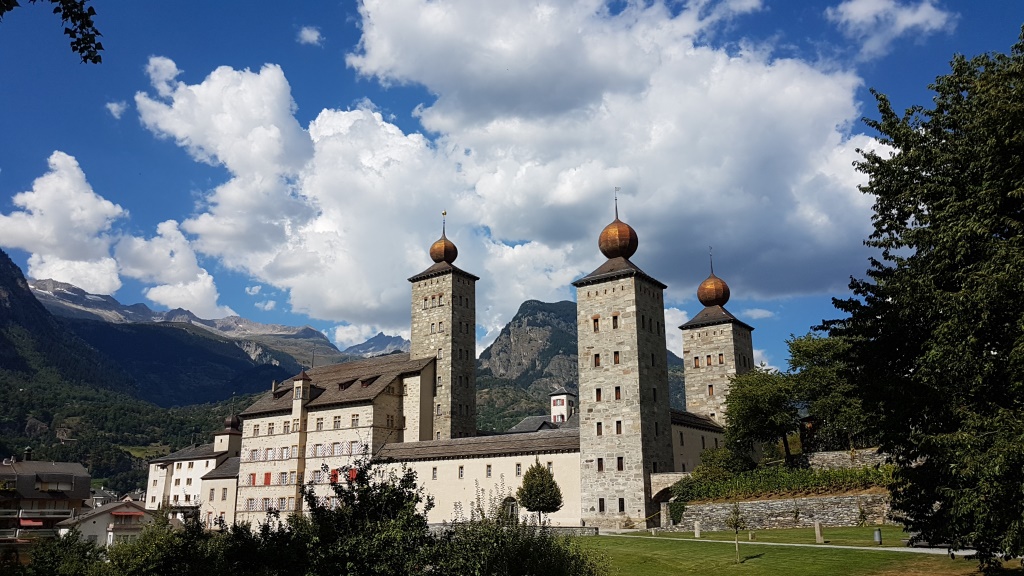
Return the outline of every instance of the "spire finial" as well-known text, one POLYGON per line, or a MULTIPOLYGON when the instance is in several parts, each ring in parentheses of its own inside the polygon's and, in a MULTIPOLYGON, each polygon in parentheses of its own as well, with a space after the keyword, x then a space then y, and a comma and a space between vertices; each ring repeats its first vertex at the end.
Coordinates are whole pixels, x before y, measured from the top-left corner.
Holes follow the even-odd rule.
POLYGON ((445 234, 446 216, 447 213, 445 209, 443 212, 442 210, 442 236, 446 235, 445 234))
POLYGON ((614 197, 615 215, 615 219, 618 220, 619 219, 617 207, 617 194, 621 189, 621 187, 615 187, 614 190, 614 197))
POLYGON ((710 270, 712 275, 714 274, 713 269, 713 259, 712 248, 713 247, 709 246, 709 254, 710 270))

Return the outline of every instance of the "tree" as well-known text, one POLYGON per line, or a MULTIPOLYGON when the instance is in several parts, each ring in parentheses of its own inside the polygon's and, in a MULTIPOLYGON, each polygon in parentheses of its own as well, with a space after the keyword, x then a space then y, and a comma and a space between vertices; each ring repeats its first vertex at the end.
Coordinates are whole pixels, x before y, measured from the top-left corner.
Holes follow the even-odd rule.
POLYGON ((563 502, 561 491, 552 474, 546 466, 540 465, 539 458, 527 470, 524 475, 522 484, 515 495, 519 503, 529 511, 538 513, 538 523, 542 523, 542 514, 555 512, 561 509, 563 502))
MULTIPOLYGON (((83 63, 100 63, 102 58, 99 52, 103 50, 102 44, 98 39, 101 34, 94 26, 93 17, 96 13, 94 8, 88 5, 89 0, 43 0, 54 5, 52 13, 60 15, 62 23, 66 25, 63 33, 69 37, 72 51, 79 54, 83 63)), ((20 7, 18 0, 0 0, 0 22, 4 15, 16 8, 20 7)), ((40 0, 28 0, 33 5, 40 0)))
POLYGON ((851 280, 852 298, 834 302, 849 317, 826 323, 832 335, 848 340, 847 373, 866 409, 878 415, 873 420, 882 448, 898 467, 891 490, 893 508, 908 528, 930 542, 948 542, 952 549, 975 548, 983 565, 992 565, 998 553, 1024 554, 1024 377, 1024 114, 1024 32, 1009 54, 989 54, 970 58, 954 56, 949 74, 937 78, 931 86, 934 107, 914 106, 899 117, 884 94, 875 92, 880 118, 865 120, 879 135, 880 149, 864 151, 856 167, 869 178, 862 191, 874 197, 873 231, 865 244, 880 250, 880 259, 871 259, 866 279, 851 280))
POLYGON ((734 377, 726 401, 729 423, 726 429, 726 443, 734 452, 749 452, 755 443, 782 441, 787 461, 792 458, 787 435, 799 429, 799 419, 793 380, 790 376, 769 368, 757 367, 751 371, 734 377))
POLYGON ((734 530, 735 545, 736 563, 740 563, 739 548, 739 531, 745 529, 747 525, 746 521, 741 512, 737 502, 733 502, 730 512, 726 519, 725 523, 726 527, 734 530))
POLYGON ((825 336, 810 332, 800 337, 791 336, 787 341, 789 353, 789 373, 794 382, 795 400, 806 408, 814 423, 813 431, 802 439, 806 440, 803 446, 804 452, 820 450, 845 450, 875 445, 878 439, 868 432, 871 416, 857 396, 854 383, 845 376, 847 370, 846 359, 850 344, 843 338, 836 336, 825 336))

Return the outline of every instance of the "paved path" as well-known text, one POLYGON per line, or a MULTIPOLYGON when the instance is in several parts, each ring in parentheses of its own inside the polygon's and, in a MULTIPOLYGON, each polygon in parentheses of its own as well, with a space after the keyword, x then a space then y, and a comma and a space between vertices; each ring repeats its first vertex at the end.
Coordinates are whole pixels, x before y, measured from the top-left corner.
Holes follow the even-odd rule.
MULTIPOLYGON (((756 545, 790 547, 822 548, 907 553, 942 555, 947 555, 948 551, 944 548, 900 547, 856 546, 846 546, 827 544, 774 543, 770 542, 741 540, 741 545, 756 545)), ((655 539, 689 542, 714 543, 734 545, 734 541, 728 540, 677 538, 661 536, 645 536, 621 534, 612 534, 601 531, 600 536, 609 537, 655 539)), ((958 558, 974 554, 974 550, 962 550, 955 553, 958 558)))

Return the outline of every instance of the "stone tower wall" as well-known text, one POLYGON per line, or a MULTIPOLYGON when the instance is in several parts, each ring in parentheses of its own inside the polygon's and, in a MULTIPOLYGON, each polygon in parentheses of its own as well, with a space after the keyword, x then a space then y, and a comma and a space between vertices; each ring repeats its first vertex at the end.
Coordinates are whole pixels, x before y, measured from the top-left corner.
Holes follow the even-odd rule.
POLYGON ((638 277, 627 277, 577 287, 579 349, 579 387, 581 463, 581 516, 588 526, 617 527, 629 521, 640 521, 658 511, 650 500, 650 474, 652 470, 667 471, 672 467, 663 303, 660 288, 638 277), (622 470, 617 469, 622 458, 622 470))
POLYGON ((750 371, 753 367, 753 354, 751 330, 735 322, 683 329, 683 358, 685 367, 686 411, 710 416, 723 425, 727 422, 725 401, 729 391, 730 381, 733 376, 750 371))
POLYGON ((475 376, 475 280, 456 271, 437 276, 412 282, 411 358, 436 357, 436 371, 433 382, 420 382, 428 391, 422 398, 432 398, 432 435, 426 431, 427 422, 422 422, 421 435, 433 439, 445 439, 476 435, 475 376))

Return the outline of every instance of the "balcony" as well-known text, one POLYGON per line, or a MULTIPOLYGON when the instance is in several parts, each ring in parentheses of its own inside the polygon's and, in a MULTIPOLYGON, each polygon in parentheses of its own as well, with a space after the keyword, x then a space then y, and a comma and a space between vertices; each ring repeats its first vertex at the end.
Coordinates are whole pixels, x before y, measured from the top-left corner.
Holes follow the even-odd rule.
POLYGON ((22 509, 17 517, 22 518, 70 518, 72 515, 72 510, 42 509, 22 509))
POLYGON ((13 528, 11 529, 0 529, 0 539, 16 538, 18 530, 13 528))
POLYGON ((141 532, 145 525, 141 523, 109 523, 107 529, 108 532, 122 533, 129 532, 141 532))
POLYGON ((14 509, 0 509, 0 518, 17 518, 19 510, 14 509))

